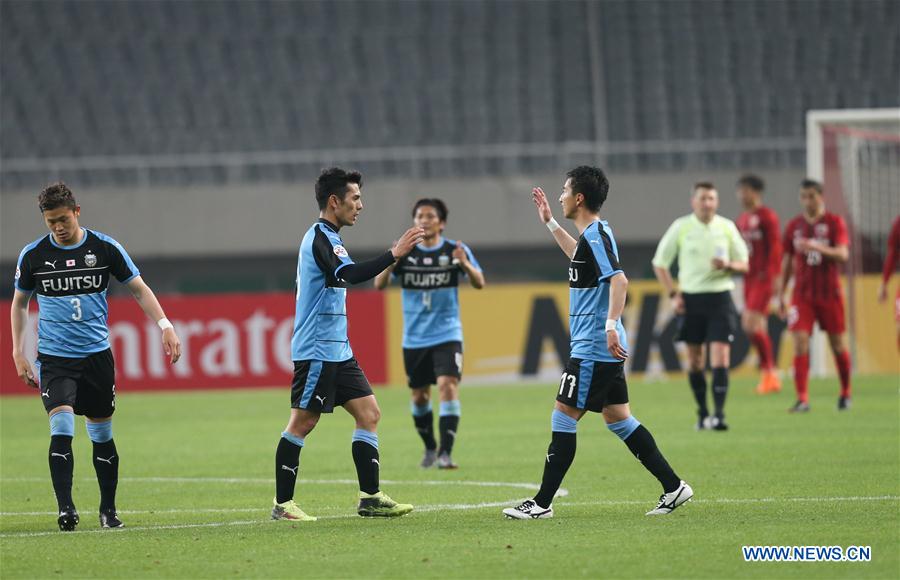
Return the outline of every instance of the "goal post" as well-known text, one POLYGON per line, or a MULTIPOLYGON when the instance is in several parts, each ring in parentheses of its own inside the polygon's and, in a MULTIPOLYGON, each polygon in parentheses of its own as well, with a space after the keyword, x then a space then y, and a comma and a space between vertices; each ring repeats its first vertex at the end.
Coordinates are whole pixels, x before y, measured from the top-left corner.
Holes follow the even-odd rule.
MULTIPOLYGON (((879 109, 816 110, 806 113, 807 175, 824 183, 826 204, 830 210, 841 215, 847 223, 850 239, 850 257, 845 269, 847 284, 847 326, 849 345, 856 370, 863 373, 875 370, 869 353, 860 351, 859 333, 864 329, 883 324, 884 320, 872 319, 868 309, 858 308, 862 301, 874 299, 874 293, 870 296, 860 296, 864 274, 878 273, 884 258, 885 245, 893 219, 900 213, 900 108, 879 109)), ((820 332, 813 340, 813 373, 822 377, 830 365, 826 342, 820 332)))

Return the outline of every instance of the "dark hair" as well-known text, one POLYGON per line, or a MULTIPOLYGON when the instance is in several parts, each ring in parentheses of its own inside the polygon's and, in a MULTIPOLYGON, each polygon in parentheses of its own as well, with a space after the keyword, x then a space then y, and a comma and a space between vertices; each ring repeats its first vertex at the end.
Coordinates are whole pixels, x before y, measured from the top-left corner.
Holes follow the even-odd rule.
POLYGON ((821 195, 823 192, 823 185, 818 181, 809 178, 805 178, 801 183, 801 189, 812 189, 816 191, 821 195))
POLYGON ((710 181, 700 181, 695 183, 692 191, 696 193, 697 189, 704 189, 715 190, 716 188, 714 184, 710 181))
POLYGON ((414 218, 419 207, 426 206, 433 207, 436 211, 440 220, 446 222, 448 214, 448 210, 446 204, 441 199, 435 198, 422 198, 416 202, 412 210, 412 216, 414 218))
POLYGON ((328 200, 332 194, 343 200, 347 192, 347 188, 348 184, 353 183, 362 187, 362 177, 360 173, 356 171, 349 172, 337 167, 324 169, 316 181, 315 189, 316 197, 320 210, 324 210, 327 206, 328 200))
POLYGON ((609 189, 609 182, 606 176, 602 170, 596 167, 588 166, 579 166, 566 173, 567 178, 571 179, 571 189, 574 194, 580 193, 584 196, 587 208, 594 213, 598 212, 606 200, 609 189))
POLYGON ((65 183, 60 181, 47 186, 39 193, 39 207, 41 212, 54 209, 61 207, 67 207, 73 210, 77 207, 76 201, 71 191, 65 183))
POLYGON ((763 179, 756 175, 752 174, 745 174, 738 180, 737 185, 747 187, 757 192, 764 192, 765 186, 763 179))

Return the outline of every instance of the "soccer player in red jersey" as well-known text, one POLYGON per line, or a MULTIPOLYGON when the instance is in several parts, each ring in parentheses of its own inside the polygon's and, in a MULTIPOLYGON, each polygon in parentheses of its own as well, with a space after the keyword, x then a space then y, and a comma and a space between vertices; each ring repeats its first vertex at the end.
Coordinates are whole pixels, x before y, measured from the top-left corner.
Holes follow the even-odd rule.
MULTIPOLYGON (((882 303, 886 300, 888 292, 888 286, 889 280, 900 258, 900 214, 895 219, 891 228, 888 240, 888 252, 883 266, 882 279, 878 294, 878 300, 882 303)), ((898 288, 895 298, 895 320, 897 336, 897 342, 898 350, 900 350, 900 285, 898 288)))
POLYGON ((762 394, 781 391, 781 386, 767 324, 769 305, 774 294, 781 265, 781 247, 779 219, 776 212, 762 203, 762 195, 765 188, 764 181, 758 176, 749 174, 741 177, 737 183, 737 196, 744 209, 736 224, 750 251, 749 271, 744 278, 745 309, 742 315, 742 328, 758 352, 761 378, 755 392, 762 394))
POLYGON ((785 292, 792 275, 796 277, 790 307, 787 315, 789 330, 793 333, 795 346, 794 369, 795 385, 798 399, 789 412, 808 412, 809 339, 815 321, 827 333, 840 378, 841 387, 838 410, 847 410, 850 405, 850 357, 846 347, 843 297, 839 276, 839 263, 847 262, 849 240, 846 224, 841 216, 825 211, 822 183, 806 178, 801 184, 800 201, 804 212, 788 222, 783 239, 784 260, 779 292, 781 313, 785 313, 785 292))

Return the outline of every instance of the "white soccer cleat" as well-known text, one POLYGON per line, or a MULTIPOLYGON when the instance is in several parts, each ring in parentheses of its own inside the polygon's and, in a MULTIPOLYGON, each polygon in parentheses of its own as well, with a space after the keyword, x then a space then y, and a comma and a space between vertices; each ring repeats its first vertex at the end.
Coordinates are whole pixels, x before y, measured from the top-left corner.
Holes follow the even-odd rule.
POLYGON ((683 504, 692 499, 694 493, 690 485, 682 480, 678 488, 672 492, 661 494, 658 505, 652 510, 646 513, 646 515, 667 515, 683 504))
POLYGON ((553 518, 552 504, 549 508, 543 508, 538 505, 532 500, 526 500, 521 504, 512 508, 507 508, 503 510, 503 514, 512 519, 538 519, 553 518))

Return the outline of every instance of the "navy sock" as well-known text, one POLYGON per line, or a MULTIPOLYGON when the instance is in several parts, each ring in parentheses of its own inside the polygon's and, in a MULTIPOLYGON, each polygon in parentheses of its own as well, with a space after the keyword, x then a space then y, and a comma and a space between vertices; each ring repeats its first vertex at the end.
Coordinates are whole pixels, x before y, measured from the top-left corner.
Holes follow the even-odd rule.
POLYGON ((552 432, 552 439, 547 451, 541 486, 533 500, 541 507, 545 508, 549 507, 575 457, 577 433, 556 432, 552 432))
POLYGON ((74 508, 72 496, 72 486, 74 467, 74 461, 72 449, 73 437, 64 435, 52 435, 49 450, 49 466, 54 490, 60 510, 74 508))
POLYGON ((624 441, 628 448, 650 473, 656 477, 663 487, 665 494, 678 488, 681 480, 672 469, 658 448, 652 435, 643 425, 639 425, 624 441))
POLYGON ((362 492, 369 494, 376 494, 379 490, 379 470, 380 466, 377 434, 361 429, 354 430, 352 445, 352 454, 358 477, 359 487, 362 492))
POLYGON ((290 441, 283 433, 276 450, 275 465, 276 495, 276 503, 283 503, 294 498, 296 481, 299 471, 299 459, 302 448, 303 439, 292 436, 290 441))
POLYGON ((423 412, 413 403, 413 418, 416 430, 423 442, 427 450, 436 450, 437 444, 434 434, 434 427, 433 414, 430 403, 423 405, 420 409, 428 409, 423 412))
POLYGON ((100 490, 100 511, 115 510, 118 477, 119 459, 114 441, 111 439, 101 443, 93 442, 93 463, 97 477, 100 490))

